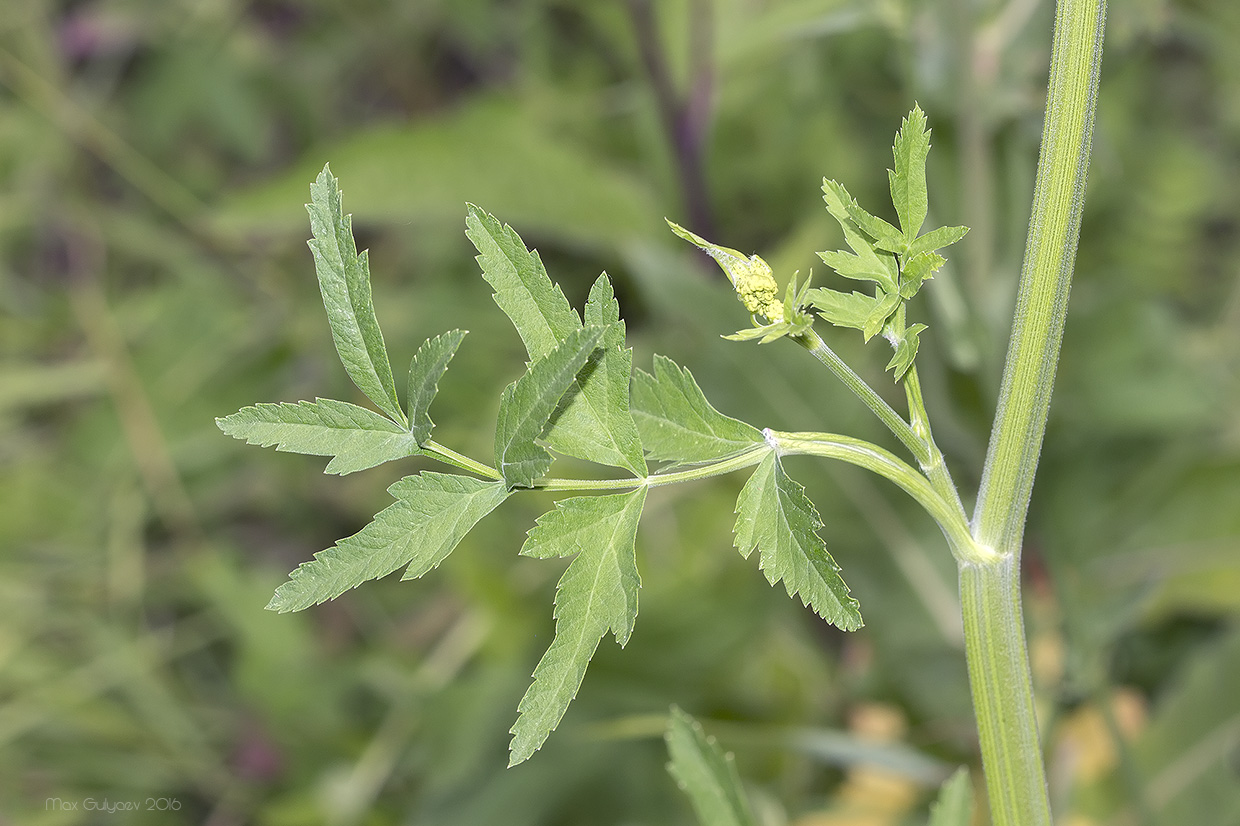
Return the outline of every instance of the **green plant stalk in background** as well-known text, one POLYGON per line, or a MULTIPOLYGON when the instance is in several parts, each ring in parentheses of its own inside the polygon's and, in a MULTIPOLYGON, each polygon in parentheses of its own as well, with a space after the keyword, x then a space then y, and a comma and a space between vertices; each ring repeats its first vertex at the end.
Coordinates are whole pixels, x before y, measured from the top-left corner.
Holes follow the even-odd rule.
POLYGON ((1031 218, 1008 353, 984 471, 972 525, 975 541, 998 552, 998 558, 990 564, 961 564, 959 580, 966 637, 966 653, 994 826, 1034 826, 1051 822, 1020 603, 1019 564, 1023 532, 1055 376, 1081 220, 1104 35, 1105 0, 1061 0, 1057 5, 1047 106, 1031 218))

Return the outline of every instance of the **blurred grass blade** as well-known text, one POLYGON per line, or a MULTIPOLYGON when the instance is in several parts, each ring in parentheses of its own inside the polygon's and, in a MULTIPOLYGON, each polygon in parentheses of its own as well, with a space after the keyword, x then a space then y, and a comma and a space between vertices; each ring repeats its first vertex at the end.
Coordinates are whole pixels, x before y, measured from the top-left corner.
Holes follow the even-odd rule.
POLYGON ((322 295, 337 350, 347 373, 361 391, 396 423, 407 424, 397 396, 394 379, 383 338, 373 307, 367 253, 358 254, 352 233, 351 216, 342 214, 342 195, 336 179, 326 164, 311 187, 312 203, 305 205, 310 217, 313 237, 308 243, 313 254, 322 295))
POLYGON ((744 791, 731 754, 723 752, 714 738, 706 735, 701 725, 691 716, 674 705, 671 710, 665 737, 671 759, 667 768, 680 787, 689 797, 701 826, 758 826, 744 791))
POLYGON ((938 798, 932 805, 928 826, 971 826, 973 810, 973 792, 968 767, 961 766, 942 786, 938 798))
POLYGON ((661 208, 650 184, 610 154, 549 125, 542 108, 508 94, 465 94, 450 107, 401 122, 367 120, 344 130, 314 136, 305 157, 283 173, 226 197, 211 213, 212 226, 228 236, 297 231, 299 217, 286 205, 299 203, 305 180, 314 178, 326 157, 348 182, 357 219, 405 228, 410 225, 436 233, 454 231, 460 220, 459 206, 466 202, 483 204, 512 223, 545 238, 561 240, 579 249, 622 249, 635 239, 662 238, 661 208))

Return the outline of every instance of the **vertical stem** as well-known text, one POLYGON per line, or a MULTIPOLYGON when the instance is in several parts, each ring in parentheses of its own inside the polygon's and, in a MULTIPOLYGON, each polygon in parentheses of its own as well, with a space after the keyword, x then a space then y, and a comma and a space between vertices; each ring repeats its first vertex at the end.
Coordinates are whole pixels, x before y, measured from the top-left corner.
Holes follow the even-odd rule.
POLYGON ((961 564, 959 573, 960 593, 969 676, 975 711, 993 826, 1048 826, 1052 823, 1035 710, 1031 674, 1022 619, 1020 597, 1019 563, 1016 556, 1008 553, 992 564, 961 564))
POLYGON ((974 520, 975 537, 999 551, 1018 553, 1044 431, 1065 319, 1081 217, 1102 48, 1105 0, 1059 0, 1055 25, 1050 82, 1034 198, 1012 332, 974 520))
POLYGON ((996 562, 960 565, 960 582, 968 665, 994 826, 1042 826, 1051 822, 1020 604, 1019 567, 1023 531, 1054 380, 1078 238, 1103 40, 1105 0, 1059 0, 1056 13, 1047 107, 1031 218, 1009 350, 972 528, 977 543, 998 553, 996 562))

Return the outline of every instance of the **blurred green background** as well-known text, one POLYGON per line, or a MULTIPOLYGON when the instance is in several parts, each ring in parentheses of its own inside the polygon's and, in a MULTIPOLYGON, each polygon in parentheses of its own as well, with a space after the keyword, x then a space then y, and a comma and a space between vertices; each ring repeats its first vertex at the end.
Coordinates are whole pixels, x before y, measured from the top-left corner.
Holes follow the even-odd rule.
MULTIPOLYGON (((378 582, 296 616, 262 611, 272 591, 299 562, 356 530, 389 501, 383 489, 421 460, 341 478, 321 475, 324 460, 252 449, 221 435, 212 419, 257 401, 358 397, 336 361, 306 246, 308 183, 330 160, 371 261, 378 312, 396 366, 426 337, 456 326, 471 330, 434 407, 438 440, 487 460, 499 390, 522 371, 521 343, 490 299, 462 230, 467 199, 515 226, 578 306, 601 269, 614 278, 640 367, 659 351, 690 367, 717 408, 763 426, 843 432, 888 441, 858 405, 798 347, 738 345, 718 338, 748 323, 724 281, 664 228, 665 215, 724 245, 762 253, 783 280, 841 242, 818 196, 822 176, 838 178, 871 210, 890 216, 884 171, 899 118, 918 100, 932 123, 931 221, 974 228, 914 309, 928 324, 920 365, 939 439, 963 488, 976 490, 1019 266, 1041 123, 1052 8, 1047 0, 88 0, 5 0, 0 17, 0 824, 691 824, 692 812, 664 770, 663 717, 673 701, 699 717, 737 757, 765 823, 828 826, 920 824, 932 789, 955 764, 977 762, 950 557, 934 526, 883 482, 818 461, 792 462, 827 523, 822 532, 868 619, 860 633, 837 633, 772 587, 730 547, 736 478, 652 493, 638 543, 644 583, 638 628, 625 652, 605 640, 576 701, 544 750, 518 769, 504 769, 508 726, 552 628, 551 597, 561 566, 515 555, 546 499, 516 496, 422 582, 378 582), (142 811, 99 811, 132 800, 142 811)), ((1055 806, 1063 824, 1235 826, 1240 820, 1240 14, 1235 0, 1131 0, 1112 3, 1077 276, 1059 380, 1027 535, 1025 599, 1055 806)), ((882 352, 843 330, 830 341, 896 402, 882 352)))

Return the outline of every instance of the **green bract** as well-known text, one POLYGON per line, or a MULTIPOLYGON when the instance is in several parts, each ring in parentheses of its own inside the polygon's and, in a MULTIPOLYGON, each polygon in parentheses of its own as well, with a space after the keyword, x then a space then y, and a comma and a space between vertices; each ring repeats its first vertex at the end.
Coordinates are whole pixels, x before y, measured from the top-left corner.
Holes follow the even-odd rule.
POLYGON ((713 244, 669 220, 668 224, 674 233, 697 246, 717 261, 730 280, 742 303, 751 314, 764 317, 771 322, 784 321, 783 305, 778 301, 778 285, 768 264, 756 255, 746 256, 735 250, 713 244))

